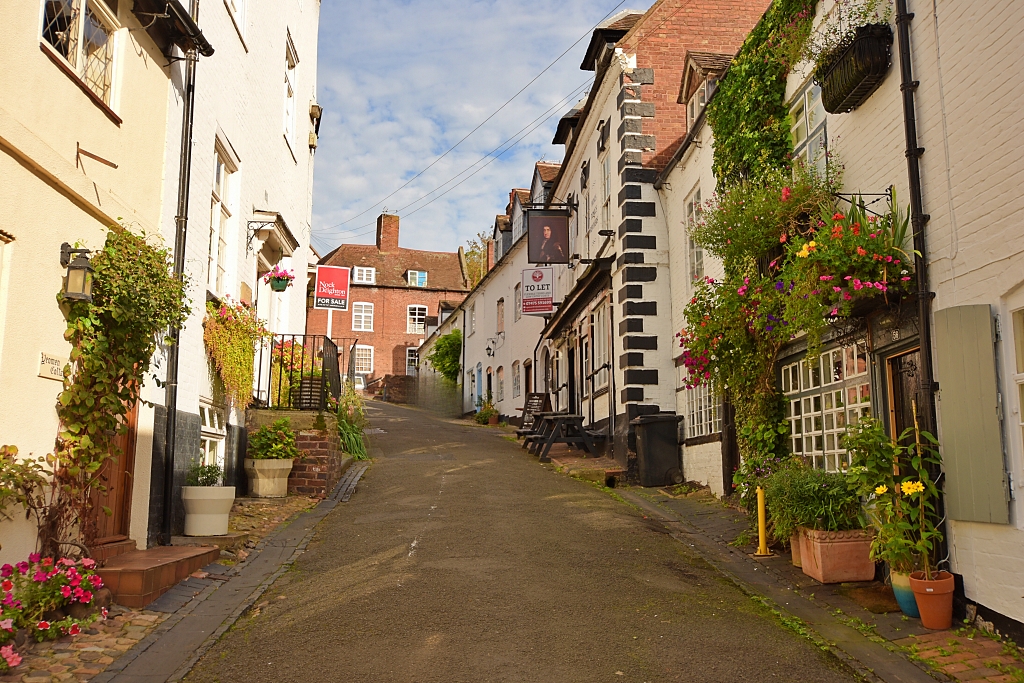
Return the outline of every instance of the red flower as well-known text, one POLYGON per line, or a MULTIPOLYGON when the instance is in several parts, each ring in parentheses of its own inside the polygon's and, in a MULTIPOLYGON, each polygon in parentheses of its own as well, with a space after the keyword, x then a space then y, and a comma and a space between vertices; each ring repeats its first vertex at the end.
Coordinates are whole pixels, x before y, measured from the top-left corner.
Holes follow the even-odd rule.
POLYGON ((81 629, 78 623, 73 623, 68 632, 72 636, 80 635, 81 629))
POLYGON ((857 254, 861 256, 865 256, 867 252, 866 251, 866 250, 861 247, 857 247, 857 254))
POLYGON ((780 243, 784 243, 787 241, 787 237, 786 233, 782 233, 779 239, 780 243))
POLYGON ((9 591, 13 590, 13 582, 9 580, 4 580, 0 585, 3 591, 9 591))
POLYGON ((841 212, 837 212, 832 216, 833 220, 841 220, 845 218, 845 217, 841 212))
POLYGON ((44 620, 45 621, 39 621, 37 625, 37 629, 40 630, 47 630, 51 627, 49 622, 44 620))
POLYGON ((789 187, 783 187, 781 195, 781 201, 784 202, 788 201, 790 198, 792 193, 789 187))

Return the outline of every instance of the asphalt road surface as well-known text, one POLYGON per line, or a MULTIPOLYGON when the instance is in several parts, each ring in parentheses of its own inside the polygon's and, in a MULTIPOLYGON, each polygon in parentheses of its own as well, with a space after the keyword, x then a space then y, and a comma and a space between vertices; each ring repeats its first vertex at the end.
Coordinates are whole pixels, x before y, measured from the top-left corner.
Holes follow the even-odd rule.
POLYGON ((323 522, 304 556, 262 597, 259 608, 241 619, 201 661, 186 681, 240 683, 329 681, 419 683, 470 682, 851 681, 856 678, 841 663, 780 623, 708 565, 693 549, 667 535, 638 511, 596 487, 550 470, 493 429, 438 419, 419 411, 375 403, 370 406, 371 425, 387 432, 370 437, 378 455, 349 504, 339 505, 323 522))

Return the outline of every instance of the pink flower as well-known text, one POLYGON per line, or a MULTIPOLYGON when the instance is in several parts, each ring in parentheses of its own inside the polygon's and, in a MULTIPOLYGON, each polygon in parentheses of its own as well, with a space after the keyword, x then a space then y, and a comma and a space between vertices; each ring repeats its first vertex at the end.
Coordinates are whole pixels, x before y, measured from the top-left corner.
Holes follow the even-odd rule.
POLYGON ((821 281, 829 281, 833 279, 833 276, 829 275, 824 275, 819 277, 820 282, 821 281))
POLYGON ((83 593, 79 600, 82 604, 87 604, 91 602, 93 598, 93 593, 87 590, 83 592, 83 593))
POLYGON ((57 563, 61 565, 67 567, 73 567, 77 564, 75 561, 69 558, 61 558, 57 563))
POLYGON ((43 582, 47 580, 47 574, 42 571, 38 571, 32 576, 33 581, 39 582, 43 582))
POLYGON ((13 630, 13 619, 5 619, 0 621, 0 629, 8 630, 9 631, 13 630))
POLYGON ((908 276, 906 276, 901 278, 901 281, 909 281, 911 278, 908 276))
POLYGON ((885 258, 886 262, 892 263, 891 262, 893 261, 893 257, 891 255, 887 255, 885 258))
POLYGON ((27 574, 29 568, 29 564, 23 561, 16 564, 16 567, 19 573, 23 575, 27 574))
POLYGON ((49 622, 44 620, 38 622, 37 627, 38 630, 48 630, 51 626, 49 622))
POLYGON ((82 578, 80 576, 76 575, 75 576, 71 578, 70 583, 71 586, 79 586, 81 582, 82 578))
POLYGON ((70 587, 65 585, 61 587, 61 592, 64 598, 70 598, 72 594, 72 592, 70 587))
POLYGON ((83 593, 83 589, 80 587, 76 587, 73 592, 73 594, 76 599, 80 599, 82 597, 83 593))
POLYGON ((7 578, 13 575, 14 569, 12 565, 8 564, 4 564, 0 569, 0 577, 7 578))
POLYGON ((842 288, 837 286, 833 286, 833 290, 834 292, 838 292, 842 291, 842 288))
POLYGON ((22 662, 22 657, 15 652, 12 645, 7 645, 0 648, 0 655, 6 662, 9 667, 13 668, 19 666, 22 662))
POLYGON ((838 308, 833 308, 830 313, 831 316, 837 316, 838 314, 838 308))
POLYGON ((37 563, 41 560, 41 555, 38 553, 31 553, 28 557, 29 562, 33 563, 37 563))
POLYGON ((852 300, 852 296, 847 292, 843 292, 843 299, 847 301, 848 301, 852 300))
POLYGON ((104 585, 102 578, 98 575, 94 575, 89 578, 89 582, 92 586, 94 590, 100 588, 104 585))
POLYGON ((791 196, 791 189, 788 187, 783 187, 781 195, 781 202, 785 202, 789 200, 791 196))
POLYGON ((96 566, 96 562, 90 558, 84 558, 81 562, 83 566, 87 569, 91 569, 96 566))
POLYGON ((852 279, 852 276, 848 276, 850 275, 846 276, 845 276, 844 280, 848 281, 852 279))

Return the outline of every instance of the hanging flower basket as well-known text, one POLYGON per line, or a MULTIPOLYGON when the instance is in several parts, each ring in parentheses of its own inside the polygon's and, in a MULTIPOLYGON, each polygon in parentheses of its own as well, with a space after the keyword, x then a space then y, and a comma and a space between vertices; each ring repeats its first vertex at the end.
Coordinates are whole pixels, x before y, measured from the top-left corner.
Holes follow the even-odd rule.
POLYGON ((282 269, 279 266, 275 265, 272 270, 266 273, 263 277, 264 282, 270 285, 272 291, 279 292, 285 291, 290 285, 295 278, 293 271, 282 269))
POLYGON ((270 278, 269 283, 272 291, 278 292, 282 292, 286 290, 291 283, 291 280, 287 278, 270 278))
POLYGON ((889 24, 869 24, 859 27, 816 65, 814 81, 822 87, 822 101, 826 111, 833 114, 850 112, 865 102, 883 81, 891 65, 891 49, 893 41, 893 33, 889 24))

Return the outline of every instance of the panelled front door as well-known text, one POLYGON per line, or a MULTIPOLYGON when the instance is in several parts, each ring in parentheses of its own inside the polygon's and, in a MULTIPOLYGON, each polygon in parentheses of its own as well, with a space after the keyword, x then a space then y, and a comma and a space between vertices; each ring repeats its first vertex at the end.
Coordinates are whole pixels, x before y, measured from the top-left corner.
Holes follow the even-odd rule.
MULTIPOLYGON (((898 438, 906 428, 914 428, 914 407, 918 389, 920 357, 919 349, 889 358, 886 364, 889 395, 889 421, 890 433, 893 438, 898 438)), ((913 442, 912 435, 909 442, 913 442)))
POLYGON ((103 492, 93 491, 93 519, 96 526, 95 540, 92 545, 97 546, 126 540, 129 534, 131 499, 133 484, 134 463, 138 413, 138 403, 127 415, 128 427, 127 433, 118 437, 117 442, 121 454, 116 458, 108 458, 101 471, 100 480, 107 490, 103 492), (104 507, 108 508, 112 514, 106 515, 104 507))

